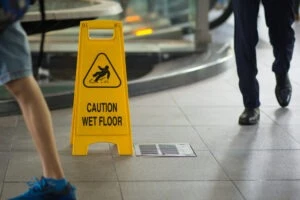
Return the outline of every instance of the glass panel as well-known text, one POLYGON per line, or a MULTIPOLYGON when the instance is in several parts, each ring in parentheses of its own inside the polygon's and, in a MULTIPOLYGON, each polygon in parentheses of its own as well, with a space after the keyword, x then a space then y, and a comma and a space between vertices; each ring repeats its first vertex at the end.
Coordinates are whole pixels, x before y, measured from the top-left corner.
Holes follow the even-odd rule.
MULTIPOLYGON (((186 39, 185 35, 193 33, 195 27, 196 5, 196 0, 114 0, 121 4, 125 12, 116 17, 124 22, 124 29, 125 39, 135 39, 135 40, 152 38, 164 40, 164 39, 181 40, 186 39)), ((232 12, 231 5, 231 0, 209 0, 209 11, 208 15, 210 28, 215 28, 225 22, 232 12)))
POLYGON ((148 38, 163 39, 182 39, 180 32, 183 30, 184 26, 188 26, 192 14, 194 13, 193 8, 194 0, 186 1, 188 0, 117 0, 123 7, 124 11, 119 17, 124 23, 124 29, 125 37, 132 39, 148 38))

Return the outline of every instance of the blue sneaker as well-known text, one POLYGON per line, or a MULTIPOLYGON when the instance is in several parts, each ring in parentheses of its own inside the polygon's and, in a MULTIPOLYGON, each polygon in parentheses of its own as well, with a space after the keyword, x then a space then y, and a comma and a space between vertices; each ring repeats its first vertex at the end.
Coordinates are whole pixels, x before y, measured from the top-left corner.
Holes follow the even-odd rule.
POLYGON ((14 198, 8 199, 11 200, 76 200, 75 192, 75 188, 69 183, 61 190, 57 190, 53 184, 48 181, 43 177, 39 180, 36 177, 34 181, 28 183, 29 189, 28 191, 21 195, 14 198))

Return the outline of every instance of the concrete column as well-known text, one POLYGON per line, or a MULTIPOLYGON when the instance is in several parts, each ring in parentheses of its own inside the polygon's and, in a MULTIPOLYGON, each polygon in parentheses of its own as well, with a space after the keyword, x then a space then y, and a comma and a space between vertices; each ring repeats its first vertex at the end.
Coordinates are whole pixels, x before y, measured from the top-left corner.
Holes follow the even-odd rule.
POLYGON ((208 45, 211 41, 211 36, 209 32, 209 23, 208 19, 209 5, 209 1, 211 0, 196 0, 196 18, 195 37, 195 48, 196 52, 202 52, 206 50, 208 45))

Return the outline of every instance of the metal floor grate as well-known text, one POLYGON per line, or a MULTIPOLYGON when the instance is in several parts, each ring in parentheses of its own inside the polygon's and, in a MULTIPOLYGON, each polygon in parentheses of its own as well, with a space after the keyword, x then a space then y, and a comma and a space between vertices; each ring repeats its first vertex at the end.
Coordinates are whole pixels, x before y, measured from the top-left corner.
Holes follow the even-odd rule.
POLYGON ((151 154, 155 155, 158 154, 158 150, 156 146, 157 145, 140 145, 139 147, 141 154, 149 155, 153 155, 151 154))
POLYGON ((162 144, 136 144, 135 146, 135 150, 136 156, 148 156, 167 157, 196 157, 196 155, 190 145, 185 143, 164 143, 162 144))
POLYGON ((160 149, 162 154, 164 155, 168 154, 172 155, 176 155, 179 154, 178 150, 176 146, 177 145, 163 144, 159 144, 158 147, 159 145, 159 149, 160 149))

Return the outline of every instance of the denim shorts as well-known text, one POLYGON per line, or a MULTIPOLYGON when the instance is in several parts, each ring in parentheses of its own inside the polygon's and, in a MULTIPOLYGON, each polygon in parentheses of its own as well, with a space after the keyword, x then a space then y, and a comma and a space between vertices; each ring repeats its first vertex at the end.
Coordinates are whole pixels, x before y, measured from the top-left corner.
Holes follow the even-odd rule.
POLYGON ((14 80, 33 75, 32 74, 32 66, 31 53, 28 41, 27 36, 21 25, 19 21, 14 23, 5 29, 0 35, 0 86, 14 80))

